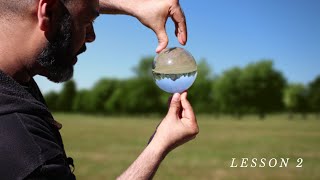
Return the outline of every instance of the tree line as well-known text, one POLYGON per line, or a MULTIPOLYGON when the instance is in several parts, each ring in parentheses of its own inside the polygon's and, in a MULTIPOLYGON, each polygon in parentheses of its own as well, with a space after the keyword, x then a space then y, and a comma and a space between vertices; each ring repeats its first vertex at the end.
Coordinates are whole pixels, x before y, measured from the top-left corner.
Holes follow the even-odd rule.
MULTIPOLYGON (((188 97, 196 113, 202 113, 231 114, 239 118, 246 114, 256 114, 263 119, 266 114, 285 111, 291 114, 298 113, 304 114, 309 113, 320 113, 320 76, 316 77, 311 83, 306 85, 299 83, 288 83, 286 79, 282 73, 274 68, 272 60, 262 60, 249 64, 243 68, 236 67, 228 69, 220 75, 213 75, 212 71, 206 60, 203 59, 198 62, 198 73, 196 81, 188 91, 188 97)), ((95 114, 117 115, 118 114, 136 114, 165 113, 167 109, 168 99, 171 95, 160 90, 155 84, 152 76, 151 65, 154 57, 144 57, 133 70, 136 76, 126 79, 120 79, 104 78, 100 80, 90 89, 85 89, 77 90, 76 83, 72 80, 66 82, 60 92, 51 91, 44 96, 48 106, 52 111, 69 112, 77 112, 95 114)))

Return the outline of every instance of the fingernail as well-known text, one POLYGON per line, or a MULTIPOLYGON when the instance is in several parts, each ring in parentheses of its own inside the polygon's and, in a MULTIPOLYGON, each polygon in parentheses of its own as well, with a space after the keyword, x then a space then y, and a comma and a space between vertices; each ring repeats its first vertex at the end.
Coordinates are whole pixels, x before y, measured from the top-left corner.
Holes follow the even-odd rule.
POLYGON ((185 91, 180 95, 185 99, 186 99, 187 95, 187 91, 185 91))
POLYGON ((180 101, 180 94, 179 93, 175 93, 172 98, 172 101, 180 101))
POLYGON ((161 47, 159 45, 156 49, 156 53, 160 53, 161 49, 161 47))

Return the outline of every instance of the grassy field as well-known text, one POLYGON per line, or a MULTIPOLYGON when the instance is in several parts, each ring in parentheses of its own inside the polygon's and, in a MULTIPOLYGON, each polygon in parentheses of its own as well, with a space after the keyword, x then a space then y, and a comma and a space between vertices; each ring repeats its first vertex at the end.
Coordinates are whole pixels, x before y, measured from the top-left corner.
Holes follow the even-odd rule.
MULTIPOLYGON (((200 128, 200 133, 195 140, 176 149, 168 155, 160 167, 154 179, 162 180, 167 179, 173 180, 178 179, 189 180, 235 179, 320 179, 320 120, 315 120, 313 116, 306 120, 299 119, 287 120, 287 116, 281 115, 268 117, 263 121, 257 119, 253 116, 237 120, 227 117, 216 118, 212 116, 198 116, 198 121, 200 128), (290 158, 288 167, 262 168, 257 167, 239 168, 230 168, 232 158, 237 158, 236 163, 240 166, 240 159, 245 158, 266 158, 268 163, 270 158, 290 158), (296 168, 298 158, 303 158, 302 168, 296 168)), ((70 115, 54 114, 55 118, 63 124, 62 133, 67 154, 74 158, 76 167, 75 174, 79 180, 86 180, 113 179, 128 167, 145 147, 148 139, 161 118, 125 117, 99 117, 79 115, 70 115)))

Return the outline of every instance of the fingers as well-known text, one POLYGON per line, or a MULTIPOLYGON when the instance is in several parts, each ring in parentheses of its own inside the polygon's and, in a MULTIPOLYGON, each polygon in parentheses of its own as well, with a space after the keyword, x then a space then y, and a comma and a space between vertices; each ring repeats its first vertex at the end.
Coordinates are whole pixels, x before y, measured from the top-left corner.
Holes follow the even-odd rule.
POLYGON ((183 114, 181 115, 185 118, 191 119, 195 119, 195 116, 191 105, 187 99, 187 92, 183 92, 181 95, 181 103, 183 110, 183 114))
MULTIPOLYGON (((177 5, 170 11, 170 15, 175 25, 175 35, 177 36, 178 40, 181 45, 185 45, 187 41, 187 32, 186 19, 183 11, 180 6, 181 5, 177 5)), ((164 26, 163 28, 159 30, 155 30, 158 40, 158 47, 156 48, 156 52, 159 53, 165 48, 167 47, 168 43, 168 37, 164 26)))
POLYGON ((169 115, 177 115, 177 112, 179 112, 181 108, 181 98, 179 93, 175 93, 172 98, 170 104, 170 106, 168 112, 169 115))
POLYGON ((158 40, 158 47, 156 49, 156 53, 160 53, 161 51, 167 47, 168 43, 168 37, 166 32, 165 27, 157 31, 154 32, 156 33, 158 40))
MULTIPOLYGON (((183 114, 182 109, 181 107, 179 110, 179 113, 178 111, 176 112, 179 118, 182 118, 183 117, 182 112, 183 114)), ((170 108, 171 101, 173 96, 172 96, 168 98, 168 107, 170 108)))
POLYGON ((193 111, 192 107, 187 99, 187 92, 183 92, 181 95, 181 102, 183 110, 183 116, 182 121, 190 127, 189 130, 191 136, 192 134, 192 138, 191 139, 195 138, 198 133, 199 133, 199 129, 196 118, 193 111))
POLYGON ((171 101, 173 96, 170 96, 168 99, 168 100, 167 104, 170 109, 170 107, 171 101))
POLYGON ((186 19, 184 14, 183 11, 180 6, 177 6, 172 12, 171 16, 173 21, 174 21, 175 27, 175 33, 178 39, 180 44, 185 45, 187 41, 187 32, 186 19))

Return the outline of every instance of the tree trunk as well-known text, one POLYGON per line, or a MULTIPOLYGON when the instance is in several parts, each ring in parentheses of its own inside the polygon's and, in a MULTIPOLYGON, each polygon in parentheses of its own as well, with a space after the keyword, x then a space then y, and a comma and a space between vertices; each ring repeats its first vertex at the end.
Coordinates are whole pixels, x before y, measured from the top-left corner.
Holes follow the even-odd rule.
POLYGON ((302 119, 305 120, 307 119, 307 113, 303 112, 302 113, 302 119))
POLYGON ((265 118, 265 113, 264 112, 260 112, 259 115, 260 120, 264 120, 265 118))
POLYGON ((293 120, 293 114, 291 110, 289 113, 288 119, 290 120, 293 120))
POLYGON ((221 113, 218 112, 214 113, 214 115, 215 119, 219 119, 220 118, 220 114, 221 113))
POLYGON ((240 112, 236 112, 235 115, 238 120, 241 120, 242 118, 242 114, 240 112))

